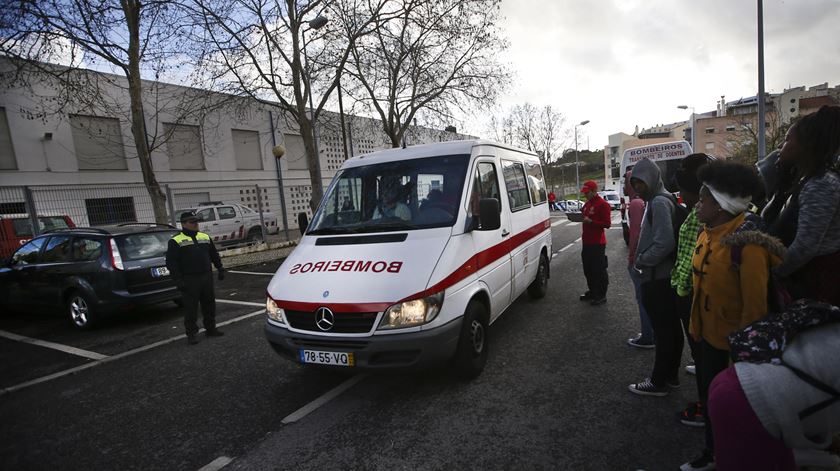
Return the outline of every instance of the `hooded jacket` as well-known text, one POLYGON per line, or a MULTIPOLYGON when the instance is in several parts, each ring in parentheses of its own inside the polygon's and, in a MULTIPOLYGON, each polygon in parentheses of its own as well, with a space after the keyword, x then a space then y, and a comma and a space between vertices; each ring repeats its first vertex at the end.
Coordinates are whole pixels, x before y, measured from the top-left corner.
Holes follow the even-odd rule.
POLYGON ((633 168, 632 177, 644 181, 650 190, 650 199, 645 198, 646 206, 642 222, 636 254, 635 265, 641 272, 641 278, 643 282, 661 279, 668 279, 674 263, 673 255, 676 249, 672 221, 675 210, 671 194, 664 188, 659 167, 649 159, 642 159, 633 168), (661 195, 666 197, 657 197, 661 195))
POLYGON ((727 336, 768 314, 767 292, 771 267, 780 264, 786 250, 779 240, 763 232, 752 230, 736 232, 747 216, 743 213, 727 223, 711 228, 705 227, 698 238, 692 263, 694 292, 693 296, 689 331, 696 340, 701 338, 716 349, 729 350, 727 336), (742 246, 740 267, 736 272, 733 264, 731 247, 742 246))

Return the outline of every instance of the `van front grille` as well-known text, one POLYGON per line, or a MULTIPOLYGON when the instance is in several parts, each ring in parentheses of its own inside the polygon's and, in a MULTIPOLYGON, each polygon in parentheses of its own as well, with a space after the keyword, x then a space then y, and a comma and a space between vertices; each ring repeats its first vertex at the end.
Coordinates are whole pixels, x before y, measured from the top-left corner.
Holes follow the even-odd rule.
POLYGON ((376 319, 378 313, 374 312, 356 313, 352 313, 334 312, 334 324, 331 329, 325 331, 319 328, 316 324, 316 311, 298 311, 286 310, 285 315, 291 327, 301 330, 317 332, 342 333, 365 333, 370 332, 376 319))

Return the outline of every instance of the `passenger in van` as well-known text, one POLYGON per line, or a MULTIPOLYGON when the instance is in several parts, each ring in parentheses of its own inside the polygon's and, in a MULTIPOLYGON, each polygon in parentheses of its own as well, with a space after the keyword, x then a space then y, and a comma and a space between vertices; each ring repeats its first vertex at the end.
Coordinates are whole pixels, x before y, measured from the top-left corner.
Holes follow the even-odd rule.
POLYGON ((372 218, 373 219, 391 218, 396 217, 409 222, 412 218, 411 211, 407 205, 399 200, 399 189, 394 187, 388 187, 383 192, 381 200, 375 209, 372 218))
POLYGON ((351 211, 355 209, 353 204, 349 197, 345 196, 341 207, 341 211, 351 211))

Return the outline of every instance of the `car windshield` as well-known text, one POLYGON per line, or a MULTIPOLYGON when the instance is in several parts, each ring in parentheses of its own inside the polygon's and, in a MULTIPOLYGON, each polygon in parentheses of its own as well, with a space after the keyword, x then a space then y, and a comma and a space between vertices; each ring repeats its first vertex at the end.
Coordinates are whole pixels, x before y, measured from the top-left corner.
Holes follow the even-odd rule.
POLYGON ((165 256, 169 239, 175 235, 178 231, 157 231, 125 235, 116 239, 123 259, 129 261, 161 257, 165 256))
POLYGON ((619 200, 619 196, 616 194, 606 194, 604 198, 607 200, 612 200, 617 201, 619 200))
POLYGON ((306 234, 315 235, 399 231, 452 226, 456 220, 468 162, 470 155, 450 155, 435 157, 406 160, 348 168, 341 171, 332 182, 306 234))

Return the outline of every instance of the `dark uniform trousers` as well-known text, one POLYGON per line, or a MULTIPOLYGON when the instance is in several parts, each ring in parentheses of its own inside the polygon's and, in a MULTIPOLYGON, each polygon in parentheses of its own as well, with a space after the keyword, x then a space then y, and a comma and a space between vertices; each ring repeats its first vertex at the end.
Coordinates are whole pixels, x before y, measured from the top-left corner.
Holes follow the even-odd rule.
POLYGON ((194 335, 198 332, 197 317, 198 305, 201 304, 201 308, 203 320, 203 325, 206 330, 211 331, 216 328, 215 317, 215 300, 213 274, 212 272, 206 272, 204 273, 187 275, 183 277, 182 282, 183 307, 184 311, 184 324, 187 335, 194 335))
POLYGON ((582 246, 581 255, 584 273, 587 283, 588 290, 594 298, 597 298, 606 296, 609 282, 608 275, 608 264, 607 257, 605 253, 605 245, 586 244, 582 246))

